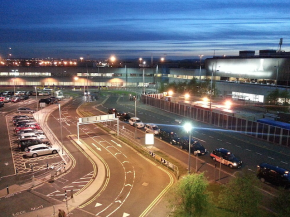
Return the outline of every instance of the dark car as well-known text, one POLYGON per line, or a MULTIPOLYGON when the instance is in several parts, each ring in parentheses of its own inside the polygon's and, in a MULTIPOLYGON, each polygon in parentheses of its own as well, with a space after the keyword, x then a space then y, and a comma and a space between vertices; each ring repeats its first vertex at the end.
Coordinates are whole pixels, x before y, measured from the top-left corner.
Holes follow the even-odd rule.
MULTIPOLYGON (((207 151, 204 146, 197 141, 193 139, 191 139, 191 150, 189 151, 195 155, 204 155, 208 152, 207 151)), ((180 138, 180 142, 179 144, 180 148, 184 149, 189 150, 189 138, 185 136, 186 137, 182 137, 180 138)))
POLYGON ((241 168, 242 166, 242 161, 234 155, 229 151, 227 149, 221 148, 216 148, 210 155, 210 156, 213 160, 221 163, 230 167, 231 168, 241 168))
POLYGON ((34 91, 27 91, 26 94, 27 96, 31 96, 33 92, 34 91))
POLYGON ((122 112, 117 112, 117 117, 119 117, 119 120, 124 121, 128 121, 131 117, 128 113, 122 112))
POLYGON ((50 97, 51 101, 50 103, 53 104, 58 103, 58 99, 55 97, 50 97))
POLYGON ((179 145, 180 138, 179 138, 177 134, 169 130, 160 129, 160 130, 159 134, 155 135, 157 136, 162 140, 166 141, 173 145, 179 145))
POLYGON ((41 99, 40 98, 39 103, 41 103, 51 104, 51 99, 49 98, 43 98, 45 99, 41 99))
POLYGON ((47 139, 40 139, 33 137, 29 137, 31 138, 27 138, 19 140, 18 145, 18 146, 21 151, 25 151, 26 148, 30 146, 41 144, 50 144, 49 140, 47 139))
POLYGON ((29 99, 29 96, 27 95, 21 95, 20 98, 20 100, 25 100, 29 99))
POLYGON ((290 186, 290 176, 289 171, 280 167, 272 165, 265 163, 261 163, 261 164, 257 166, 257 177, 263 182, 268 182, 275 185, 284 187, 285 188, 289 188, 290 186))
POLYGON ((4 102, 0 102, 0 107, 4 107, 4 102))
POLYGON ((117 110, 114 108, 109 108, 108 113, 109 114, 115 114, 117 117, 117 110))

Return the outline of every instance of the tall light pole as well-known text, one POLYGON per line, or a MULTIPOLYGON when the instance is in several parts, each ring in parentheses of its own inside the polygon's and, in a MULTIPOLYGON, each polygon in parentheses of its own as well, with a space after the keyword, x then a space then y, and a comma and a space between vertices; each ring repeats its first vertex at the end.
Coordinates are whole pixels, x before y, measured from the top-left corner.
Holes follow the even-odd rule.
POLYGON ((189 123, 187 123, 183 126, 186 132, 189 133, 189 145, 188 160, 188 174, 190 174, 190 165, 191 149, 191 135, 192 125, 189 123))
POLYGON ((16 92, 15 88, 16 80, 16 73, 19 71, 17 70, 12 70, 12 71, 14 75, 13 83, 14 85, 14 94, 12 95, 15 95, 15 90, 16 92))
MULTIPOLYGON (((137 97, 135 97, 135 117, 137 117, 136 108, 137 97)), ((135 130, 134 137, 136 140, 137 128, 137 124, 135 124, 135 130)))
POLYGON ((63 142, 62 129, 62 125, 61 112, 61 108, 60 103, 58 104, 59 108, 59 113, 60 127, 61 137, 61 141, 62 155, 63 153, 63 142))
POLYGON ((199 79, 201 83, 201 60, 204 55, 199 55, 200 59, 200 66, 199 79))
POLYGON ((276 69, 276 84, 275 82, 277 88, 278 79, 279 69, 279 62, 278 60, 278 65, 273 67, 277 68, 276 69))
POLYGON ((143 67, 143 94, 145 94, 145 79, 144 75, 145 71, 143 67))

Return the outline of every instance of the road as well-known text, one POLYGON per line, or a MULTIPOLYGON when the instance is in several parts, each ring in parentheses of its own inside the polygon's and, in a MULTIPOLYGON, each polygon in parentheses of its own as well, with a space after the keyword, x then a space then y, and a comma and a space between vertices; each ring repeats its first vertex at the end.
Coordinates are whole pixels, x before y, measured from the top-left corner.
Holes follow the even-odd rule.
MULTIPOLYGON (((194 124, 193 136, 202 143, 209 152, 217 148, 222 147, 227 149, 242 159, 243 163, 243 170, 249 170, 254 173, 258 164, 262 162, 266 162, 283 167, 283 168, 290 169, 290 153, 288 148, 271 144, 243 134, 218 128, 199 122, 193 122, 194 124)), ((143 104, 138 101, 137 104, 137 116, 145 123, 155 123, 161 128, 169 128, 173 131, 183 131, 182 127, 176 124, 175 119, 180 119, 181 117, 143 104)), ((99 109, 105 112, 110 108, 115 108, 119 111, 129 112, 133 118, 135 109, 133 101, 129 101, 127 98, 118 96, 111 96, 104 104, 97 107, 99 109)), ((162 141, 155 137, 155 142, 154 146, 158 149, 175 158, 181 161, 186 165, 187 163, 187 153, 169 144, 162 141)), ((200 168, 210 165, 212 171, 215 165, 209 156, 209 154, 198 158, 198 163, 197 167, 199 171, 207 171, 200 168)), ((229 168, 223 165, 221 167, 225 174, 220 177, 224 180, 228 175, 232 175, 239 170, 229 168)), ((192 156, 191 165, 192 171, 194 171, 196 167, 196 161, 194 156, 192 156)), ((133 129, 127 123, 127 129, 133 129)), ((144 137, 139 140, 143 141, 144 137)), ((212 175, 215 172, 211 172, 212 175)))
MULTIPOLYGON (((81 142, 100 158, 106 167, 106 178, 101 189, 96 189, 93 197, 87 198, 87 202, 71 211, 71 215, 78 216, 144 216, 149 214, 174 181, 174 177, 160 166, 145 158, 133 149, 94 125, 87 125, 81 128, 81 142)), ((67 171, 61 175, 52 183, 46 183, 29 191, 24 191, 20 193, 7 196, 1 199, 2 212, 3 216, 15 216, 37 210, 46 210, 51 207, 50 213, 53 214, 53 207, 63 202, 66 196, 77 195, 86 191, 93 179, 98 178, 98 169, 96 165, 76 143, 72 138, 77 134, 77 129, 76 124, 80 113, 96 112, 93 105, 87 103, 81 106, 85 101, 81 98, 77 98, 61 108, 62 124, 62 131, 59 122, 59 111, 55 110, 47 119, 48 125, 63 144, 62 148, 66 150, 70 153, 73 162, 73 166, 67 171), (12 207, 14 203, 21 204, 20 206, 12 207), (28 201, 24 203, 20 201, 28 201)), ((35 174, 29 171, 31 173, 24 173, 22 174, 30 177, 35 174)))

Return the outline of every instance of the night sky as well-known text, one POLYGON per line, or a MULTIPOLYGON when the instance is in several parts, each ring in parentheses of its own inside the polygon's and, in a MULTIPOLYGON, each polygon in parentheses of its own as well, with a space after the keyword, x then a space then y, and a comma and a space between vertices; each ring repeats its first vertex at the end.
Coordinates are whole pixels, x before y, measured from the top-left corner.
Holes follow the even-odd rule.
POLYGON ((210 57, 214 55, 238 55, 238 50, 255 50, 257 55, 258 50, 269 49, 278 49, 280 37, 285 39, 281 50, 290 51, 290 0, 212 0, 185 0, 181 1, 173 0, 87 0, 83 1, 77 0, 45 0, 41 1, 31 0, 1 0, 0 15, 0 57, 7 58, 10 53, 12 58, 18 58, 22 57, 37 58, 106 58, 114 54, 117 58, 162 57, 169 59, 187 59, 198 58, 201 54, 210 57))

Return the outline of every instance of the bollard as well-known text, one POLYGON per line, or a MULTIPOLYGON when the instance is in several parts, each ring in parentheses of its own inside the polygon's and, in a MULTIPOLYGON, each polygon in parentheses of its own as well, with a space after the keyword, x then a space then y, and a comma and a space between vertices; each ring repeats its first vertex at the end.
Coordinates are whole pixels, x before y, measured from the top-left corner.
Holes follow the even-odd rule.
POLYGON ((47 170, 49 167, 47 162, 47 164, 47 170))
POLYGON ((7 184, 7 194, 9 194, 9 188, 7 184))
POLYGON ((71 200, 73 197, 73 189, 71 189, 71 200))
POLYGON ((18 169, 16 167, 16 176, 18 173, 18 169))

